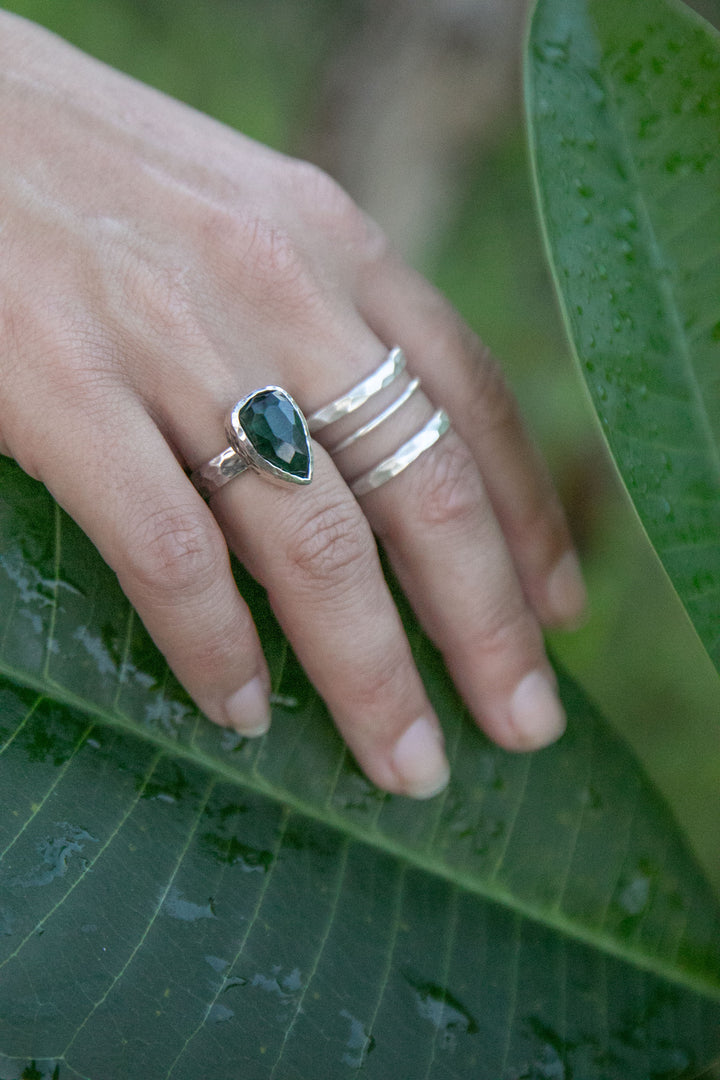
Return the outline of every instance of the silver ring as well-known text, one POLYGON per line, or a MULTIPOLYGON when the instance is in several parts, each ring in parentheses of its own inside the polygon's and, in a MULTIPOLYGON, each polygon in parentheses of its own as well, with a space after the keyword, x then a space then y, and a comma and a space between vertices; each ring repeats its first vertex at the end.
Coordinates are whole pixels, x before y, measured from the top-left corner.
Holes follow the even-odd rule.
POLYGON ((227 415, 225 429, 230 445, 203 465, 194 470, 189 477, 202 496, 208 499, 222 486, 249 468, 271 481, 304 485, 311 482, 313 467, 313 456, 307 421, 297 404, 288 392, 278 386, 266 386, 248 395, 236 403, 227 415))
POLYGON ((358 496, 363 495, 381 486, 403 471, 427 450, 433 446, 450 427, 449 417, 443 409, 439 409, 433 415, 426 425, 414 436, 400 447, 394 454, 382 461, 368 472, 360 476, 349 485, 354 495, 358 496))
POLYGON ((334 455, 344 450, 356 441, 374 430, 397 411, 401 406, 407 402, 420 385, 420 379, 414 378, 400 395, 384 410, 374 418, 329 450, 330 455, 334 455))
POLYGON ((357 410, 372 397, 394 381, 405 368, 406 358, 401 348, 395 346, 389 353, 383 364, 361 382, 337 399, 309 416, 307 422, 309 431, 314 433, 357 410))

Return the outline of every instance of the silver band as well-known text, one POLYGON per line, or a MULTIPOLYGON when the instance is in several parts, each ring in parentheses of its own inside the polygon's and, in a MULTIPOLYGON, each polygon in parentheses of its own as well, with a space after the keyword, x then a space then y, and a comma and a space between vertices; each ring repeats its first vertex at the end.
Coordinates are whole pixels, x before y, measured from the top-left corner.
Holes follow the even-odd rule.
POLYGON ((356 441, 374 430, 397 411, 400 407, 408 401, 420 384, 419 378, 414 378, 400 395, 384 410, 380 414, 329 450, 330 454, 334 455, 344 450, 356 441))
POLYGON ((191 481, 203 497, 208 499, 221 487, 237 476, 250 469, 273 483, 304 485, 311 483, 313 472, 313 452, 306 420, 301 410, 290 394, 283 387, 268 385, 248 394, 234 405, 226 417, 225 430, 230 445, 189 474, 191 481))
POLYGON ((354 495, 361 496, 381 486, 403 471, 427 450, 433 446, 450 427, 449 417, 443 409, 438 409, 428 422, 418 433, 405 443, 391 456, 381 462, 368 472, 359 477, 349 485, 354 495))
POLYGON ((333 423, 358 409, 372 397, 394 381, 405 368, 406 358, 401 348, 395 346, 389 353, 386 359, 378 369, 342 396, 312 414, 307 420, 309 432, 314 433, 333 423))
POLYGON ((209 461, 191 473, 190 479, 204 499, 209 499, 216 490, 249 468, 248 464, 232 447, 228 447, 209 461))

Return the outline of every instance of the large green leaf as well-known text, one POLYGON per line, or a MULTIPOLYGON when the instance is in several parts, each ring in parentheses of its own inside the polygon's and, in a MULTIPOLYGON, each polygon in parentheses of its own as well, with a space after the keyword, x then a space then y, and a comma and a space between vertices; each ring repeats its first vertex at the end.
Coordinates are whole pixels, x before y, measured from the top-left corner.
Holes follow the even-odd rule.
POLYGON ((272 733, 260 743, 244 741, 205 722, 174 682, 91 545, 38 486, 6 459, 0 462, 0 1079, 293 1080, 351 1076, 478 1080, 611 1080, 692 1075, 720 1053, 720 910, 671 819, 630 755, 569 680, 562 680, 570 731, 557 746, 531 756, 513 756, 489 744, 467 719, 432 650, 409 625, 416 652, 447 733, 455 777, 446 795, 423 805, 377 794, 348 759, 320 703, 273 625, 260 590, 243 580, 268 646, 278 696, 272 733))
POLYGON ((685 6, 663 0, 538 0, 531 25, 527 63, 527 103, 536 183, 548 250, 567 327, 616 463, 648 533, 712 660, 720 667, 720 35, 685 6))

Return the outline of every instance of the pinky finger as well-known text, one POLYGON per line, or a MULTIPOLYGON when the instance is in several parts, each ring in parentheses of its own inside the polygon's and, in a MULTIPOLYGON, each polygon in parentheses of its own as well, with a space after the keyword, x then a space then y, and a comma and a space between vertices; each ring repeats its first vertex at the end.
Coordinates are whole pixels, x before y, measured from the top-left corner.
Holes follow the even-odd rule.
POLYGON ((458 433, 473 453, 526 595, 541 622, 546 626, 575 624, 583 618, 586 602, 585 587, 565 516, 544 462, 529 437, 516 403, 495 360, 444 297, 423 278, 391 254, 364 282, 360 291, 360 306, 366 318, 379 337, 402 343, 430 399, 447 410, 458 433))

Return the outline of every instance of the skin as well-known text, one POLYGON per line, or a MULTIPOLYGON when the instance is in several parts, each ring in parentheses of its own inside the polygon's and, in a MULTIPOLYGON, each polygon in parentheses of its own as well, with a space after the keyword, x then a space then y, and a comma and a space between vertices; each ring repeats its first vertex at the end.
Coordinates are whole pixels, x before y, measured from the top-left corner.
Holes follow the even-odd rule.
POLYGON ((228 546, 267 589, 278 618, 360 765, 376 784, 393 792, 428 798, 448 781, 442 737, 382 575, 373 533, 380 539, 426 630, 438 645, 474 717, 491 737, 510 750, 534 749, 556 739, 565 724, 542 641, 541 625, 574 623, 584 610, 584 590, 562 510, 496 363, 444 299, 396 256, 381 232, 328 176, 308 164, 291 160, 88 58, 46 32, 10 14, 0 13, 0 116, 3 134, 0 199, 3 256, 0 262, 0 450, 45 485, 97 545, 181 682, 212 721, 255 736, 269 724, 267 668, 252 620, 230 574, 228 546), (334 459, 327 450, 397 395, 399 383, 361 412, 318 434, 313 484, 303 488, 277 487, 248 472, 204 503, 185 474, 224 448, 223 416, 235 400, 268 383, 284 386, 310 415, 378 367, 393 344, 402 345, 423 387, 394 418, 334 459), (357 501, 346 485, 416 432, 439 405, 448 411, 454 428, 401 475, 357 501))

